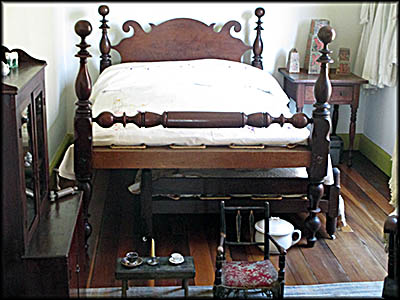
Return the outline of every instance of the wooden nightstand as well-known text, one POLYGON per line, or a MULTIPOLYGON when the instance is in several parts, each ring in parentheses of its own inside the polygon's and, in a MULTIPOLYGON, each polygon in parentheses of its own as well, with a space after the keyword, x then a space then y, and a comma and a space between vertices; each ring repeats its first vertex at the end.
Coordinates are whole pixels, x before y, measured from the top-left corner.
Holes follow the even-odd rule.
MULTIPOLYGON (((359 103, 360 85, 368 83, 368 81, 351 73, 347 75, 336 74, 336 69, 330 69, 329 77, 332 85, 332 94, 329 102, 334 107, 332 119, 332 135, 336 135, 336 130, 338 118, 339 105, 348 104, 351 106, 351 112, 349 134, 349 147, 348 166, 352 166, 352 153, 355 134, 356 122, 356 117, 359 103)), ((303 110, 304 104, 314 104, 315 100, 313 90, 315 82, 319 75, 307 74, 302 68, 300 73, 290 73, 284 68, 278 68, 279 72, 284 76, 284 90, 289 97, 293 99, 296 103, 297 112, 301 112, 303 110)))

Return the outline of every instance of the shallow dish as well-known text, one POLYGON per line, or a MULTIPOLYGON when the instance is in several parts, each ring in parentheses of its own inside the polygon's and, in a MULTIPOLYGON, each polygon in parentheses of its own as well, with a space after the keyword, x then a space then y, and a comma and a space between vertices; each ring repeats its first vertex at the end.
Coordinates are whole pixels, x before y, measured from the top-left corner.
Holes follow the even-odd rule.
POLYGON ((125 257, 121 259, 121 263, 124 267, 133 268, 138 266, 142 264, 143 263, 143 259, 140 257, 139 257, 135 260, 132 262, 131 262, 125 257))
POLYGON ((171 256, 169 259, 169 262, 176 265, 180 264, 184 262, 184 258, 183 257, 179 260, 173 260, 173 259, 171 256))

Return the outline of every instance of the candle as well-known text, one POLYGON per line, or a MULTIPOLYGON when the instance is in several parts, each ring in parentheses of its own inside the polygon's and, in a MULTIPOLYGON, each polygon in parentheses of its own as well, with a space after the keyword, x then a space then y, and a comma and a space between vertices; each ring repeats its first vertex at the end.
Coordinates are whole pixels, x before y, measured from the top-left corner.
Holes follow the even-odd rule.
POLYGON ((155 242, 153 238, 152 237, 151 246, 151 257, 155 257, 155 242))

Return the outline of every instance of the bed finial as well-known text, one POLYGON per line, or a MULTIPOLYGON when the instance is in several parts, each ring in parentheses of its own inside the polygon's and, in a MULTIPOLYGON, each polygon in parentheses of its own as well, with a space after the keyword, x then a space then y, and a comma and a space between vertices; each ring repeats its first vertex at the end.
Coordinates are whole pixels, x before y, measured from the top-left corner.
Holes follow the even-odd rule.
POLYGON ((328 68, 327 63, 333 63, 333 60, 330 58, 329 54, 333 52, 328 49, 328 44, 335 39, 336 34, 333 28, 329 26, 324 26, 319 30, 318 34, 318 38, 323 42, 324 46, 320 51, 321 55, 317 60, 321 65, 321 71, 314 88, 314 95, 317 103, 323 104, 327 102, 330 98, 332 89, 328 74, 328 68))
POLYGON ((85 20, 80 20, 82 21, 78 21, 75 25, 75 31, 77 35, 81 37, 81 42, 77 46, 81 48, 81 49, 76 56, 81 55, 86 55, 90 56, 89 52, 85 49, 90 46, 90 45, 86 43, 85 38, 91 33, 92 29, 91 23, 85 20))
POLYGON ((86 43, 85 38, 90 34, 92 30, 92 26, 89 22, 85 20, 80 20, 75 25, 75 31, 81 38, 80 44, 75 45, 81 49, 75 56, 80 58, 80 67, 78 75, 76 79, 75 86, 75 90, 79 100, 86 100, 90 97, 91 89, 91 82, 86 63, 87 63, 87 58, 91 57, 90 53, 85 49, 91 46, 86 43))
POLYGON ((255 29, 257 32, 256 38, 253 45, 253 52, 254 54, 252 64, 255 68, 256 67, 260 69, 263 69, 262 61, 262 57, 261 54, 263 50, 263 43, 261 37, 261 30, 264 30, 261 26, 262 22, 261 21, 261 17, 263 17, 266 11, 262 8, 260 7, 255 10, 255 15, 258 17, 257 26, 255 29))
POLYGON ((102 36, 100 42, 100 52, 103 54, 99 57, 101 57, 100 66, 100 72, 101 74, 103 70, 108 67, 112 64, 109 53, 111 49, 110 41, 109 41, 107 33, 107 29, 109 29, 109 27, 107 24, 108 20, 105 19, 105 16, 109 14, 109 9, 107 5, 101 5, 98 10, 99 14, 103 17, 103 19, 99 21, 103 24, 98 28, 102 29, 102 36))
POLYGON ((330 26, 324 26, 319 30, 318 35, 318 37, 325 45, 326 46, 334 40, 336 36, 336 33, 334 29, 330 26))

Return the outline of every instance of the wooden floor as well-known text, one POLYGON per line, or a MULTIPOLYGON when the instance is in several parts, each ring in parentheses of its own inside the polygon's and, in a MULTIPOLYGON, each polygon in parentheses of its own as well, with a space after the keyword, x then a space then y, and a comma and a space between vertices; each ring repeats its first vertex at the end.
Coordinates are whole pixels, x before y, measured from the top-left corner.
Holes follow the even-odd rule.
MULTIPOLYGON (((302 247, 306 244, 305 238, 288 250, 287 256, 286 285, 295 285, 358 281, 382 281, 387 274, 387 257, 382 240, 382 232, 385 218, 393 209, 388 203, 390 195, 387 176, 373 165, 360 153, 356 152, 351 169, 344 164, 340 164, 341 176, 341 193, 344 200, 347 225, 337 232, 335 240, 329 239, 323 227, 318 234, 318 240, 313 248, 302 247)), ((128 185, 134 180, 134 172, 127 170, 116 170, 110 171, 100 170, 95 174, 93 199, 90 208, 90 221, 93 227, 93 233, 89 240, 90 272, 86 287, 107 287, 120 286, 121 282, 114 279, 116 258, 124 256, 126 252, 136 250, 132 239, 134 212, 132 203, 134 199, 127 190, 128 185)), ((157 215, 154 219, 154 227, 157 256, 166 256, 175 251, 195 257, 196 277, 188 284, 193 285, 212 285, 213 281, 219 222, 218 215, 157 215)), ((249 247, 231 251, 231 258, 236 259, 262 259, 262 253, 258 248, 249 247)), ((130 281, 130 285, 144 286, 151 285, 161 286, 170 285, 179 286, 180 282, 173 280, 158 280, 154 281, 130 281)), ((305 216, 299 215, 293 216, 281 215, 295 224, 305 216)), ((277 265, 277 256, 272 256, 272 262, 277 265)), ((323 223, 325 218, 320 215, 323 223)))

